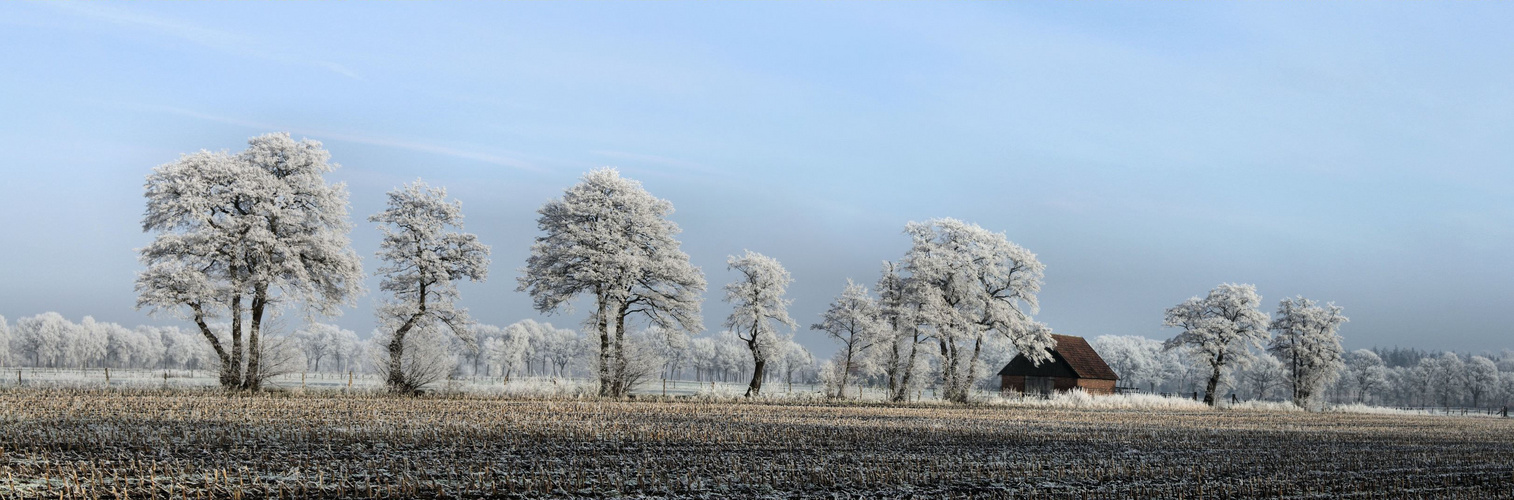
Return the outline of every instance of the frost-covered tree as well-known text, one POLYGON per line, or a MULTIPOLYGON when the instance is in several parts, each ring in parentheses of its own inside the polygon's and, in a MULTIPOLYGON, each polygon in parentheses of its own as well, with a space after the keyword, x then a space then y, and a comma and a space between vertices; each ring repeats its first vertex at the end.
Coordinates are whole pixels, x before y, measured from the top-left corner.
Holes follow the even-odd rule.
POLYGON ((293 333, 293 340, 302 353, 306 363, 306 370, 319 372, 320 362, 331 354, 332 346, 332 339, 330 331, 323 327, 327 325, 319 323, 313 323, 293 333))
POLYGON ((753 361, 753 374, 745 394, 749 397, 759 396, 767 363, 788 340, 778 329, 782 327, 796 328, 797 324, 787 314, 787 307, 792 301, 784 297, 787 286, 793 281, 788 272, 776 259, 748 250, 742 256, 728 256, 728 269, 738 271, 738 278, 725 286, 725 301, 732 305, 732 310, 725 323, 725 327, 745 343, 753 361))
POLYGON ((256 390, 265 377, 260 373, 261 335, 264 318, 280 305, 303 304, 308 314, 335 315, 361 291, 362 274, 359 257, 350 249, 346 190, 343 184, 326 184, 323 175, 337 167, 318 141, 293 141, 287 133, 275 133, 251 138, 247 149, 237 154, 202 151, 158 167, 146 178, 145 193, 147 209, 143 219, 143 231, 157 233, 152 243, 138 251, 146 269, 137 276, 138 307, 184 315, 193 321, 216 353, 221 367, 221 386, 256 390), (229 347, 207 323, 214 318, 230 318, 229 347))
POLYGON ((63 363, 67 337, 76 326, 55 312, 48 312, 34 316, 21 318, 17 321, 11 347, 24 363, 28 358, 32 367, 58 367, 63 363))
POLYGON ((109 339, 108 330, 122 326, 98 322, 88 315, 80 323, 69 329, 65 344, 65 366, 82 368, 89 367, 98 367, 106 358, 109 339))
POLYGON ((803 381, 808 374, 813 372, 815 363, 813 355, 799 343, 792 343, 785 349, 782 357, 779 371, 787 385, 787 390, 791 392, 796 375, 803 381))
POLYGON ((11 348, 11 330, 8 323, 3 315, 0 315, 0 366, 7 366, 12 363, 11 348))
POLYGON ((671 202, 653 197, 637 181, 622 178, 616 170, 605 168, 585 173, 580 183, 567 189, 562 198, 549 201, 539 210, 538 227, 546 234, 537 237, 517 289, 530 292, 538 312, 566 311, 572 298, 582 295, 594 296, 595 309, 586 322, 599 337, 597 369, 601 396, 619 397, 627 392, 625 377, 618 372, 628 361, 621 351, 627 318, 640 315, 659 327, 681 329, 692 334, 703 330, 699 304, 706 285, 703 274, 678 247, 678 226, 666 218, 674 211, 671 202))
POLYGON ((129 329, 116 323, 96 323, 93 334, 102 336, 104 343, 103 364, 108 367, 121 368, 151 367, 157 364, 162 351, 161 338, 156 335, 149 335, 142 329, 129 329))
POLYGON ((1342 308, 1331 303, 1321 305, 1312 300, 1300 296, 1282 300, 1268 328, 1274 334, 1267 350, 1283 362, 1288 371, 1293 404, 1303 408, 1309 407, 1319 393, 1336 381, 1343 366, 1341 339, 1337 328, 1348 320, 1342 313, 1342 308))
POLYGON ((437 320, 414 326, 401 341, 405 344, 399 352, 402 358, 400 364, 393 363, 394 329, 380 327, 374 330, 364 349, 372 370, 387 381, 396 377, 407 382, 412 392, 419 392, 444 379, 455 370, 457 363, 450 349, 450 340, 457 336, 446 331, 446 326, 437 320), (402 373, 397 377, 390 372, 397 369, 402 373))
POLYGON ((1422 379, 1427 393, 1431 395, 1441 406, 1448 407, 1454 404, 1459 404, 1467 388, 1465 364, 1457 354, 1448 352, 1436 357, 1428 357, 1421 359, 1417 368, 1423 371, 1422 379))
POLYGON ((1491 359, 1481 356, 1473 356, 1465 363, 1466 373, 1465 377, 1468 396, 1472 398, 1472 407, 1478 407, 1481 403, 1485 402, 1483 398, 1497 392, 1499 379, 1499 372, 1496 365, 1491 359))
POLYGON ((1366 349, 1359 349, 1347 353, 1344 358, 1349 386, 1355 394, 1355 401, 1359 403, 1365 403, 1370 395, 1374 394, 1383 389, 1389 382, 1386 368, 1381 358, 1373 351, 1366 349))
POLYGON ((1050 359, 1049 349, 1054 346, 1050 329, 1031 318, 1038 308, 1037 297, 1045 269, 1033 253, 1007 240, 1003 233, 994 233, 974 224, 948 218, 909 223, 905 230, 913 243, 903 262, 912 292, 919 302, 919 321, 933 330, 940 348, 942 385, 945 399, 965 403, 972 385, 981 377, 981 358, 986 334, 1004 335, 1018 351, 1037 363, 1050 359))
POLYGON ((848 280, 847 284, 840 296, 836 298, 822 315, 822 320, 809 328, 819 330, 841 343, 841 348, 837 355, 839 368, 839 379, 836 384, 837 390, 833 397, 843 398, 848 376, 855 370, 855 360, 876 343, 880 341, 884 333, 878 306, 865 287, 848 280))
POLYGON ((552 375, 556 377, 566 377, 569 366, 584 353, 587 347, 579 333, 573 329, 555 328, 549 323, 544 323, 546 328, 542 336, 540 350, 552 370, 552 375))
POLYGON ((1215 392, 1227 370, 1236 366, 1243 366, 1253 358, 1252 347, 1261 348, 1267 337, 1268 316, 1258 309, 1261 299, 1253 285, 1223 284, 1212 290, 1204 297, 1194 297, 1166 311, 1164 325, 1184 330, 1164 344, 1165 349, 1185 348, 1193 358, 1203 364, 1209 373, 1205 388, 1204 402, 1212 407, 1215 403, 1215 392))
MULTIPOLYGON (((432 188, 419 180, 388 193, 388 204, 385 210, 369 217, 369 221, 378 223, 383 235, 377 255, 385 264, 376 273, 383 277, 379 289, 393 294, 375 310, 382 328, 388 331, 389 366, 385 369, 386 383, 391 391, 404 393, 419 390, 419 381, 404 378, 411 372, 404 369, 406 336, 413 328, 442 324, 471 347, 475 342, 466 310, 456 305, 459 295, 455 282, 459 280, 484 281, 487 277, 490 248, 478 241, 475 235, 463 232, 463 216, 460 202, 447 200, 445 188, 432 188)), ((415 373, 430 374, 423 370, 415 373)))
POLYGON ((360 341, 354 331, 344 329, 333 330, 330 345, 331 355, 333 359, 332 367, 339 372, 344 372, 355 369, 357 364, 361 362, 359 351, 360 341))
POLYGON ((691 338, 685 332, 675 329, 664 329, 654 325, 645 331, 646 337, 653 342, 653 346, 664 361, 664 365, 660 373, 660 378, 666 380, 674 377, 688 359, 691 338))
POLYGON ((919 385, 922 358, 928 357, 928 353, 922 353, 922 347, 934 338, 927 327, 921 324, 921 302, 918 296, 921 290, 900 274, 899 264, 885 260, 876 288, 879 297, 877 301, 881 341, 887 346, 886 359, 883 364, 891 401, 901 402, 906 400, 911 390, 919 385))
POLYGON ((1268 395, 1287 384, 1288 372, 1283 362, 1269 354, 1263 353, 1258 356, 1238 372, 1236 389, 1245 391, 1249 399, 1263 400, 1268 399, 1268 395))
POLYGON ((506 328, 502 336, 491 338, 486 341, 483 347, 483 351, 490 365, 496 367, 506 384, 515 372, 525 363, 530 349, 529 331, 523 328, 506 328))

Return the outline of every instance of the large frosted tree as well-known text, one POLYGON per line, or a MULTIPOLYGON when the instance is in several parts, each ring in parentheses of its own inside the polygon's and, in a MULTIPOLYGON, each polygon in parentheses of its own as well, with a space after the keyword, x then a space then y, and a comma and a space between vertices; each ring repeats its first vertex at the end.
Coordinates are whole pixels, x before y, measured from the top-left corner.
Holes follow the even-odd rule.
POLYGON ((822 331, 843 345, 839 354, 841 364, 835 397, 839 398, 844 397, 848 376, 854 369, 856 359, 875 344, 889 341, 887 333, 881 320, 878 306, 865 287, 849 281, 840 296, 836 298, 822 315, 822 321, 811 326, 812 329, 822 331))
POLYGON ((1050 359, 1049 349, 1054 345, 1050 329, 1031 318, 1038 308, 1037 294, 1043 281, 1044 267, 1031 252, 1007 240, 1004 234, 991 232, 977 225, 949 218, 909 223, 904 231, 911 237, 912 246, 902 263, 919 304, 919 322, 933 329, 941 352, 942 387, 947 401, 966 402, 973 384, 981 375, 981 360, 986 334, 1002 335, 1018 350, 1036 363, 1050 359))
POLYGON ((1164 344, 1165 349, 1186 348, 1193 359, 1203 364, 1208 372, 1204 402, 1212 407, 1215 403, 1215 392, 1223 375, 1231 368, 1244 365, 1254 357, 1251 348, 1260 348, 1267 339, 1268 316, 1259 309, 1261 299, 1252 284, 1222 284, 1209 292, 1205 297, 1193 297, 1166 311, 1164 325, 1184 330, 1164 344))
POLYGON ((745 343, 753 359, 753 373, 745 397, 759 396, 767 362, 781 353, 781 349, 788 339, 780 334, 779 327, 796 328, 797 324, 788 316, 787 307, 792 301, 783 297, 792 279, 786 270, 776 259, 748 250, 743 255, 728 257, 728 268, 740 273, 738 278, 725 286, 725 301, 732 305, 732 311, 723 325, 745 343))
POLYGON ((559 199, 551 200, 539 209, 538 227, 544 234, 537 237, 517 288, 530 293, 538 312, 568 311, 571 299, 583 295, 594 297, 594 309, 585 324, 599 336, 597 368, 601 396, 622 397, 627 389, 624 374, 627 358, 620 352, 626 338, 625 320, 638 315, 661 328, 677 328, 693 334, 703 330, 699 301, 707 283, 701 271, 691 264, 675 236, 681 231, 668 217, 673 211, 672 203, 652 196, 637 181, 622 178, 616 170, 608 168, 588 172, 559 199))
POLYGON ((1342 308, 1331 303, 1322 305, 1312 300, 1299 296, 1281 301, 1269 328, 1274 334, 1267 350, 1283 362, 1288 372, 1293 404, 1307 409, 1319 393, 1337 380, 1344 364, 1338 327, 1349 320, 1342 313, 1342 308))
POLYGON ((220 382, 223 387, 257 390, 265 376, 260 370, 261 334, 265 322, 278 306, 301 304, 307 313, 334 316, 361 291, 361 261, 350 247, 347 193, 344 184, 327 184, 323 176, 337 167, 318 141, 295 141, 286 133, 273 133, 249 139, 247 149, 239 153, 200 151, 156 168, 146 179, 143 230, 157 234, 151 243, 138 251, 146 269, 137 276, 138 307, 178 314, 192 320, 220 362, 220 382), (230 320, 226 332, 214 331, 211 320, 230 320))
POLYGON ((378 223, 383 235, 377 255, 385 263, 376 273, 383 278, 379 289, 392 294, 376 310, 381 329, 386 333, 388 361, 381 368, 391 392, 410 393, 419 390, 424 380, 407 374, 422 373, 405 368, 406 335, 416 328, 429 329, 444 326, 471 346, 474 341, 467 310, 456 305, 459 294, 455 284, 458 280, 483 281, 487 278, 490 249, 470 233, 463 232, 463 216, 460 201, 448 201, 444 187, 432 188, 419 180, 388 193, 388 204, 385 210, 369 217, 369 221, 378 223))

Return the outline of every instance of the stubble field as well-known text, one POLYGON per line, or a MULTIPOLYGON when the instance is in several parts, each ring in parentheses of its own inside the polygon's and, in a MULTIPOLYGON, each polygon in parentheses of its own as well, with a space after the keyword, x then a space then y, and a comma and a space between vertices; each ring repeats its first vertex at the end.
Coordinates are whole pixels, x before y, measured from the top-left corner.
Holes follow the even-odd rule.
POLYGON ((1175 412, 1026 409, 987 407, 734 404, 729 402, 528 400, 476 398, 400 399, 369 395, 329 395, 229 397, 209 392, 155 392, 18 389, 0 391, 0 496, 55 498, 348 497, 426 498, 431 497, 795 497, 1246 498, 1497 498, 1514 496, 1514 420, 1491 418, 1216 411, 1175 412))

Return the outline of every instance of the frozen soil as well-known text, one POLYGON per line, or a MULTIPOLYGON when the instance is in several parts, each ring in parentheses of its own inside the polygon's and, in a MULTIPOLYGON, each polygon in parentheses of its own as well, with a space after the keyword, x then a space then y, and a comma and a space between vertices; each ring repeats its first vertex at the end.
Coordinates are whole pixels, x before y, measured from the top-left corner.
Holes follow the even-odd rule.
POLYGON ((1237 498, 1490 498, 1514 496, 1514 419, 1246 411, 1151 411, 981 407, 746 404, 670 401, 518 400, 456 397, 412 399, 336 394, 227 396, 212 392, 89 391, 54 389, 0 390, 0 496, 39 497, 366 497, 412 498, 563 497, 811 498, 816 497, 1237 498))

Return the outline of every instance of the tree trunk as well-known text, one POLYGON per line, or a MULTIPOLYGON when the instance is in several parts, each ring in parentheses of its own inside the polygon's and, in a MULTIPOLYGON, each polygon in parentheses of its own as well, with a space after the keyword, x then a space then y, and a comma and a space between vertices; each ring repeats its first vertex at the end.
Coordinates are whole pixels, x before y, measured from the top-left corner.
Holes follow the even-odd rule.
POLYGON ((845 389, 852 362, 853 355, 852 344, 848 344, 842 372, 837 390, 837 399, 845 399, 845 389))
POLYGON ((891 400, 897 402, 903 402, 907 400, 909 388, 911 384, 918 346, 919 345, 918 338, 911 344, 910 351, 904 366, 901 381, 891 400))
MULTIPOLYGON (((236 387, 240 375, 233 369, 237 366, 232 362, 230 355, 224 348, 219 339, 204 321, 204 314, 200 304, 189 304, 194 313, 193 319, 203 335, 211 345, 221 364, 221 372, 218 380, 223 389, 232 389, 236 387)), ((164 365, 166 370, 168 357, 165 348, 164 365)))
POLYGON ((386 384, 392 392, 401 393, 413 393, 416 389, 404 375, 402 363, 404 347, 404 337, 424 313, 416 313, 396 330, 388 346, 389 360, 389 365, 386 384))
POLYGON ((625 318, 628 305, 623 302, 618 302, 614 305, 616 321, 614 343, 614 367, 612 375, 615 381, 612 396, 617 398, 625 396, 628 391, 627 369, 628 363, 625 354, 625 318))
POLYGON ((1206 405, 1215 406, 1215 393, 1219 381, 1221 377, 1221 372, 1223 360, 1223 356, 1221 354, 1213 365, 1213 371, 1207 382, 1205 395, 1203 400, 1206 405))
POLYGON ((241 387, 242 381, 242 370, 244 350, 242 340, 242 309, 240 292, 232 295, 231 304, 231 329, 232 347, 228 373, 223 366, 223 371, 229 382, 228 389, 236 389, 241 387))
POLYGON ((427 314, 427 283, 423 281, 419 284, 418 305, 417 312, 410 317, 395 332, 388 347, 390 358, 386 384, 392 392, 407 394, 414 394, 418 388, 414 386, 413 382, 406 377, 403 370, 404 336, 427 314))
POLYGON ((603 291, 599 291, 597 299, 598 317, 595 324, 600 337, 599 370, 599 396, 608 397, 612 395, 613 383, 611 375, 611 364, 613 356, 609 329, 608 298, 603 291))
POLYGON ((901 339, 898 335, 897 319, 891 318, 888 325, 891 338, 890 354, 888 362, 888 391, 891 396, 898 392, 899 380, 902 376, 900 364, 900 354, 899 344, 901 339))
POLYGON ((261 358, 260 337, 262 321, 267 302, 266 285, 260 285, 256 288, 251 309, 251 321, 248 342, 248 361, 243 384, 243 388, 250 391, 260 390, 261 380, 260 366, 261 358))
POLYGON ((761 388, 765 371, 765 365, 766 361, 762 359, 754 359, 755 364, 753 377, 746 392, 745 397, 750 398, 759 395, 761 388))

